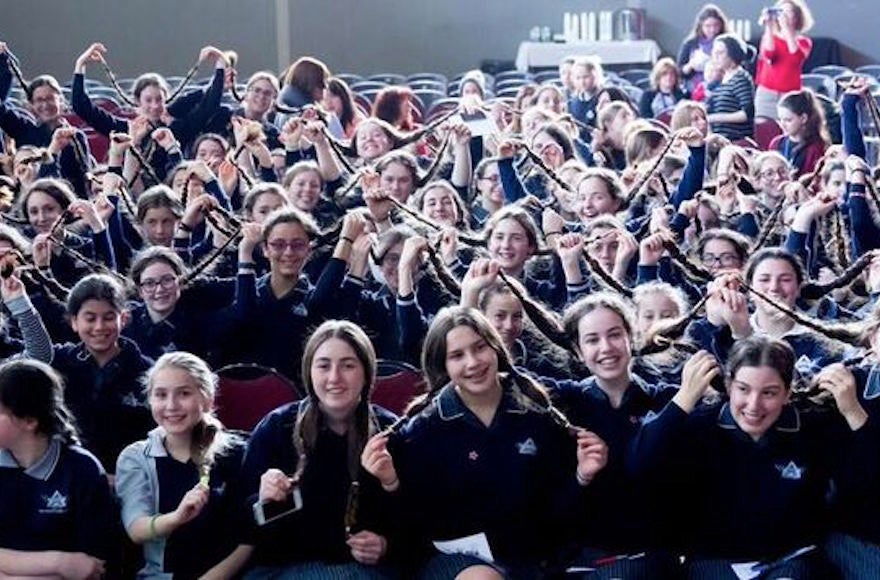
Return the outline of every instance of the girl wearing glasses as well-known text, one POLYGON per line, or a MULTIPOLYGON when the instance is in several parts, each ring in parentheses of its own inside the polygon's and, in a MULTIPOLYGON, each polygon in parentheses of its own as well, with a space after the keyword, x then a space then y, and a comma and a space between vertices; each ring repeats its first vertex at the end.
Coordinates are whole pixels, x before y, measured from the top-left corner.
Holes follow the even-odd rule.
POLYGON ((235 280, 200 276, 186 287, 182 287, 182 279, 187 271, 180 257, 170 249, 155 245, 135 255, 129 275, 136 287, 140 301, 132 304, 130 321, 123 331, 123 335, 135 341, 148 357, 157 358, 164 353, 179 350, 189 352, 206 359, 213 358, 215 331, 222 310, 234 301, 235 280))
POLYGON ((318 228, 311 217, 294 208, 283 208, 270 215, 262 225, 246 224, 243 229, 244 238, 239 246, 237 287, 234 308, 234 322, 227 330, 225 360, 254 362, 274 368, 291 379, 298 377, 304 339, 308 328, 323 319, 335 305, 335 298, 344 275, 346 263, 355 241, 364 231, 367 221, 358 213, 349 213, 344 219, 342 229, 332 257, 315 285, 303 272, 319 236, 318 228), (269 273, 257 279, 253 259, 253 250, 260 244, 269 263, 269 273))

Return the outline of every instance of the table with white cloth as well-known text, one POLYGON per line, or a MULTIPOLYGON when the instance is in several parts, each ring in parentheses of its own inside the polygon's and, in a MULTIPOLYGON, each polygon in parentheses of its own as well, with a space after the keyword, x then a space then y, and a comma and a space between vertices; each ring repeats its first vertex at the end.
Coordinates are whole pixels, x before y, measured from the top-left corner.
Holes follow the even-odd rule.
POLYGON ((562 59, 567 56, 599 56, 603 65, 639 64, 653 65, 660 56, 661 52, 660 48, 656 41, 648 39, 635 41, 590 41, 573 43, 531 42, 522 42, 519 46, 516 59, 516 69, 526 72, 532 69, 537 69, 557 66, 562 59))

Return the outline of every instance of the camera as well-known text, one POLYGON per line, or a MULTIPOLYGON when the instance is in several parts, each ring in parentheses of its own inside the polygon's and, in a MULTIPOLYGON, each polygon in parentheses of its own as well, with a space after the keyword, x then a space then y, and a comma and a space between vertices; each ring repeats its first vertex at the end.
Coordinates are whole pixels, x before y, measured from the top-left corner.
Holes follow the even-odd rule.
POLYGON ((776 19, 780 17, 782 13, 782 8, 776 7, 767 7, 766 10, 767 17, 771 19, 776 19))

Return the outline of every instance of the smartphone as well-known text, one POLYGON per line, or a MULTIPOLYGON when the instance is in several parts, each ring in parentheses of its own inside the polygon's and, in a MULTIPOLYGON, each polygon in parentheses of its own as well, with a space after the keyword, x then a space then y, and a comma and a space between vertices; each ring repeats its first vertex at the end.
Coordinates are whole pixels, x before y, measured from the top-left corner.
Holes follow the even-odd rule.
POLYGON ((287 500, 281 502, 275 501, 259 501, 253 504, 253 511, 255 520, 258 525, 262 526, 295 512, 301 509, 303 505, 300 488, 296 485, 288 496, 287 500))

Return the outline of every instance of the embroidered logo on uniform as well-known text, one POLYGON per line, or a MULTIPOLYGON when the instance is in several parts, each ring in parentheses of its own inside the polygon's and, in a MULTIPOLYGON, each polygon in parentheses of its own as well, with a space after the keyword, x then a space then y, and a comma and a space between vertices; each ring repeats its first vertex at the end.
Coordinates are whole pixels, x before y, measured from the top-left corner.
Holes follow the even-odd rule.
POLYGON ((68 497, 60 493, 57 489, 51 496, 43 496, 45 503, 45 507, 39 510, 39 513, 44 514, 53 514, 66 513, 68 505, 68 497))
POLYGON ((477 460, 479 456, 477 452, 478 451, 472 450, 468 455, 469 460, 471 461, 475 461, 477 460))
POLYGON ((804 375, 809 375, 814 373, 815 367, 814 362, 807 355, 803 355, 795 362, 795 367, 799 374, 804 375))
POLYGON ((646 414, 642 419, 642 424, 644 424, 648 423, 658 417, 658 414, 653 411, 654 410, 649 410, 646 414))
POLYGON ((142 402, 138 399, 136 395, 132 393, 127 393, 121 400, 121 405, 128 407, 140 407, 144 406, 142 402))
POLYGON ((520 443, 516 443, 519 454, 524 455, 537 455, 537 446, 532 438, 527 438, 526 440, 520 443))
POLYGON ((303 317, 308 317, 308 312, 306 307, 304 303, 299 303, 292 308, 292 313, 303 317))
POLYGON ((782 479, 795 480, 799 480, 803 478, 805 471, 805 467, 798 467, 792 460, 788 464, 784 465, 777 464, 776 468, 780 471, 782 479))

